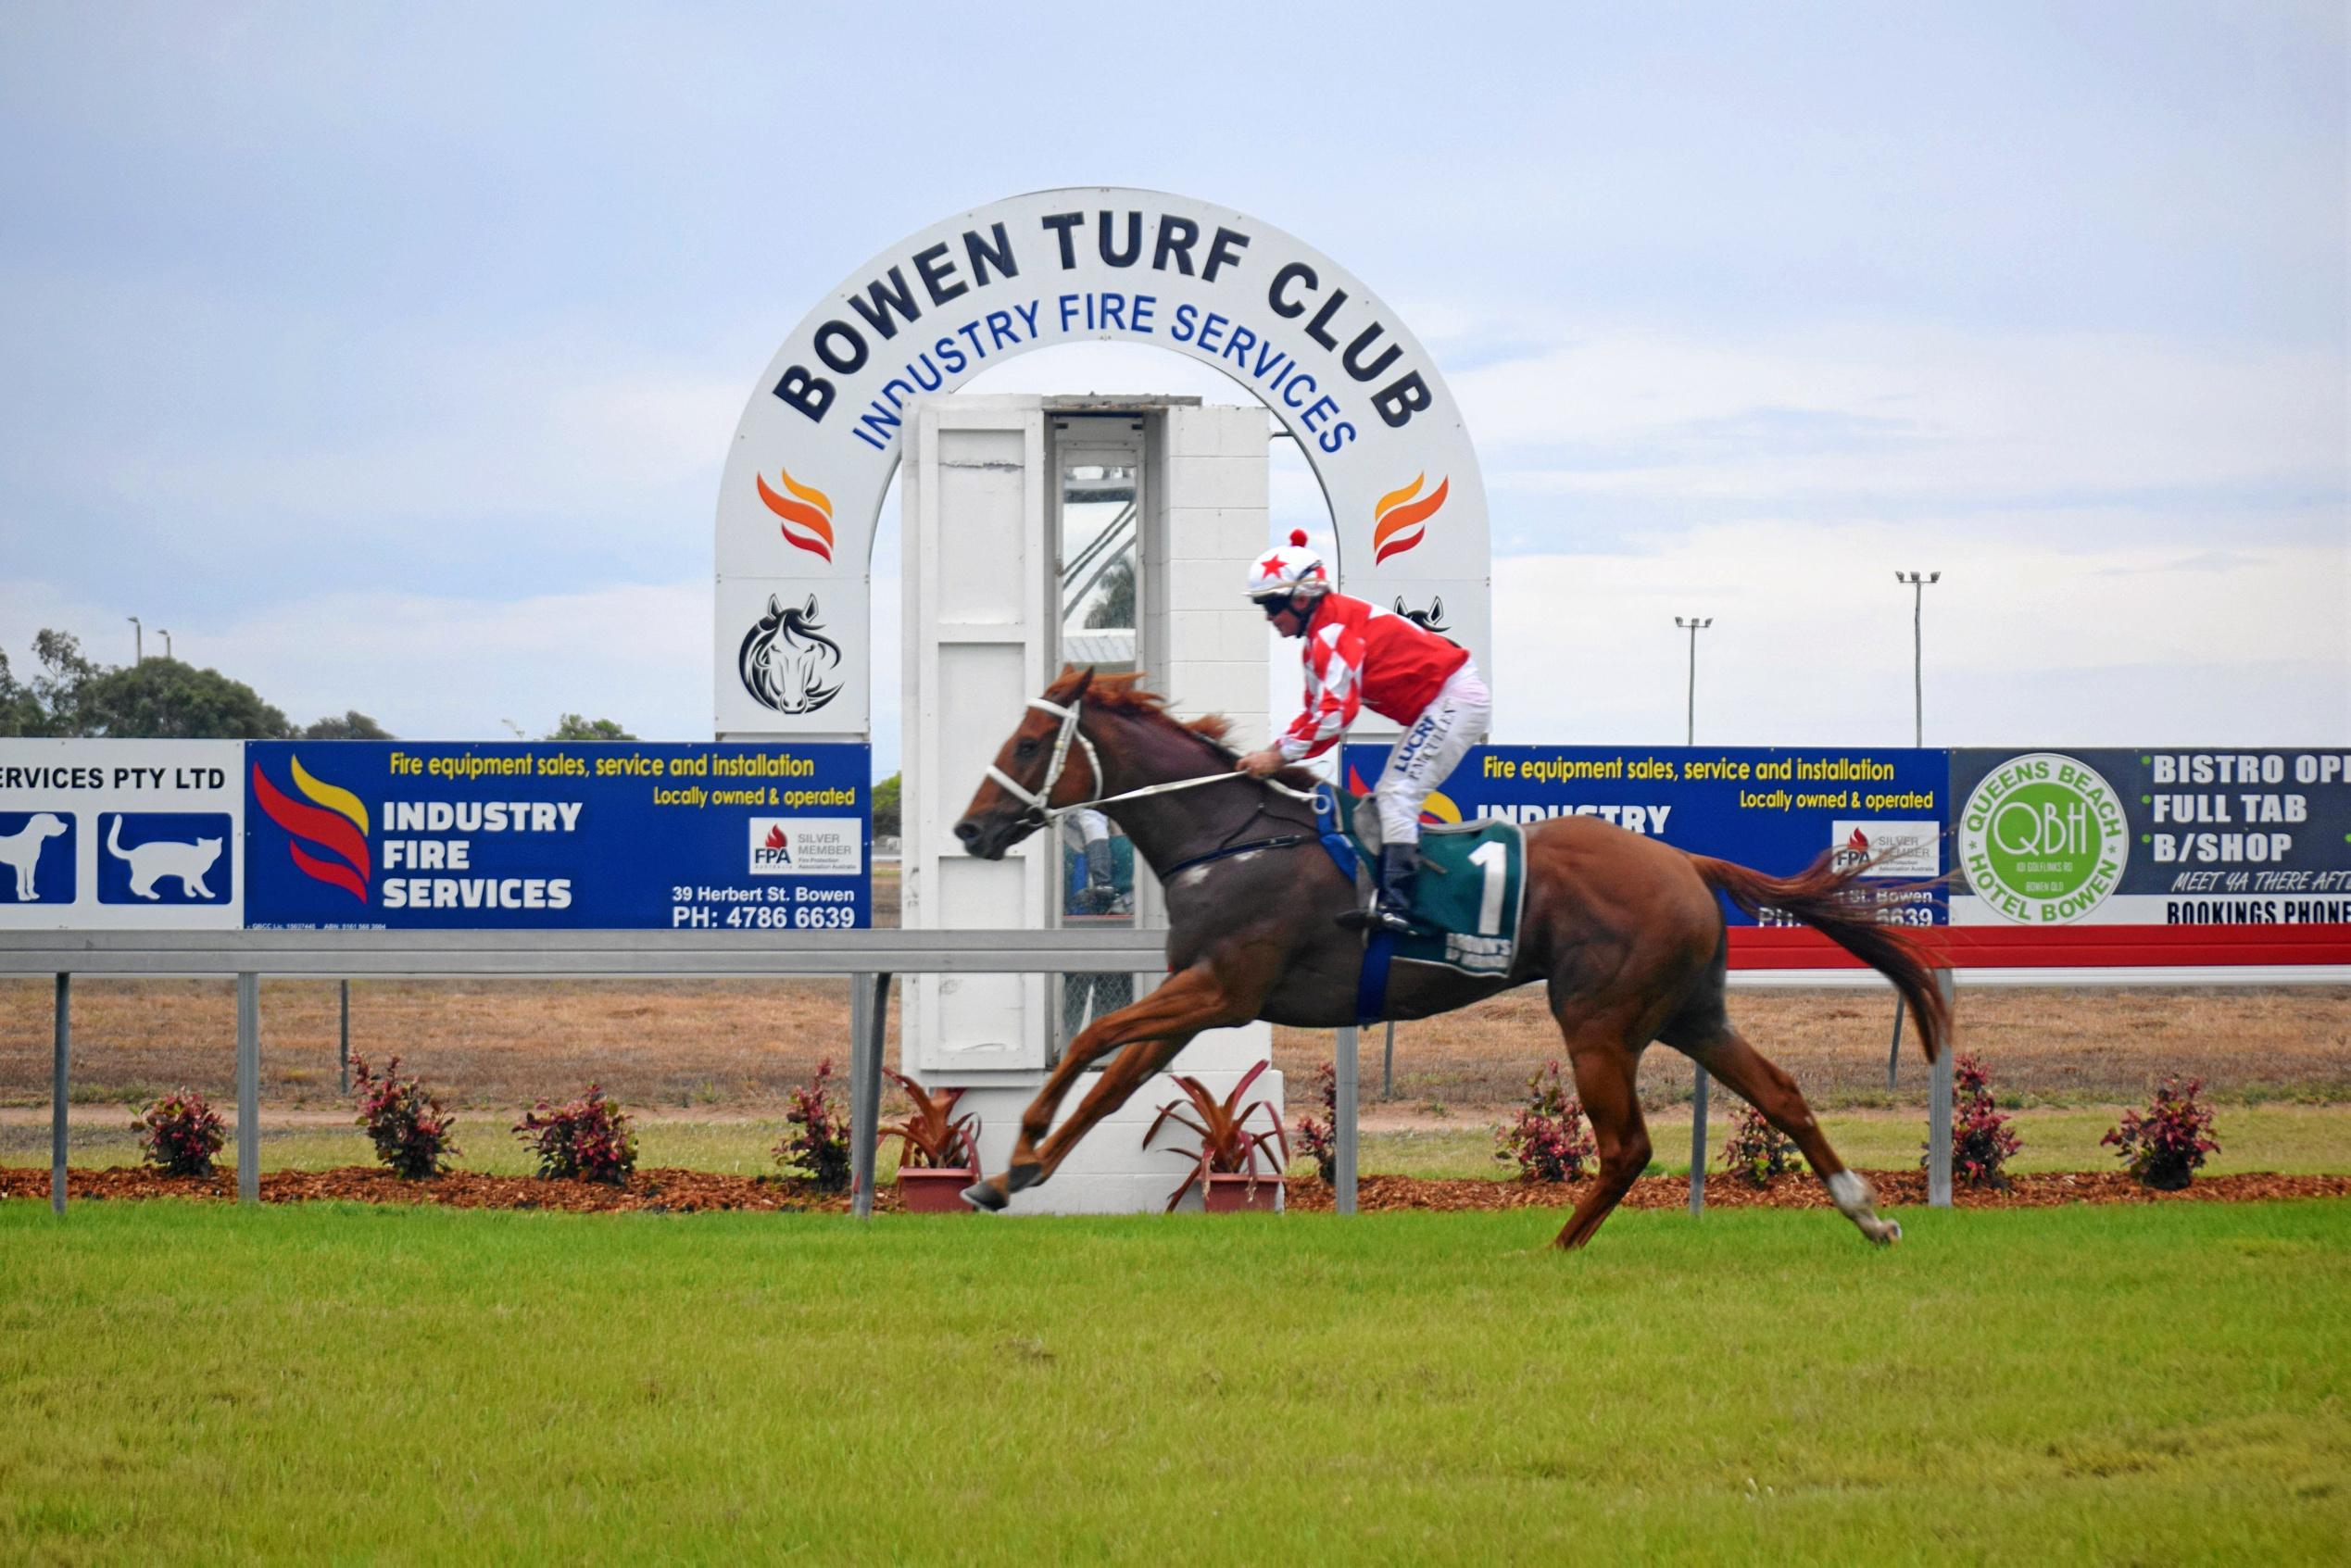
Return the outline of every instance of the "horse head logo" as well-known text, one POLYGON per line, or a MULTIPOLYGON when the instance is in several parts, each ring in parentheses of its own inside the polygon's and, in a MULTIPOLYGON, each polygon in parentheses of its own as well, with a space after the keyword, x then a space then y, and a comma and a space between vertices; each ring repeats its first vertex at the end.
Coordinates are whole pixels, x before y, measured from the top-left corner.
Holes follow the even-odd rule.
POLYGON ((1408 608, 1404 599, 1400 595, 1394 601, 1395 613, 1416 623, 1424 629, 1442 635, 1452 629, 1444 619, 1444 609, 1441 596, 1434 596, 1427 610, 1416 610, 1408 608))
POLYGON ((817 597, 811 594, 803 607, 786 608, 773 595, 768 600, 766 612, 747 633, 738 654, 738 671, 745 688, 756 700, 781 714, 795 715, 811 712, 826 705, 839 693, 842 684, 836 676, 842 659, 839 645, 823 633, 817 597))

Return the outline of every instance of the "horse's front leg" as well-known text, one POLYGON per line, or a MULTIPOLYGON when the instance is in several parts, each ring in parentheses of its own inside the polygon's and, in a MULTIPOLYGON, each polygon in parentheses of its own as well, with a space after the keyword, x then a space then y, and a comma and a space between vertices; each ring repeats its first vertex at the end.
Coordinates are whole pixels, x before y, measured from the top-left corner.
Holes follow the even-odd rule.
POLYGON ((1255 1015, 1254 1000, 1245 1003, 1204 964, 1180 972, 1139 1001, 1098 1019, 1074 1039, 1063 1058, 1023 1115, 1007 1171, 967 1188, 963 1196, 974 1207, 999 1210, 1015 1192, 1046 1180, 1085 1132, 1117 1107, 1201 1030, 1244 1022, 1255 1015), (1047 1138, 1059 1105, 1077 1075, 1109 1051, 1150 1041, 1150 1050, 1128 1049, 1087 1096, 1066 1125, 1047 1138), (1157 1064, 1136 1072, 1136 1066, 1148 1057, 1157 1064))

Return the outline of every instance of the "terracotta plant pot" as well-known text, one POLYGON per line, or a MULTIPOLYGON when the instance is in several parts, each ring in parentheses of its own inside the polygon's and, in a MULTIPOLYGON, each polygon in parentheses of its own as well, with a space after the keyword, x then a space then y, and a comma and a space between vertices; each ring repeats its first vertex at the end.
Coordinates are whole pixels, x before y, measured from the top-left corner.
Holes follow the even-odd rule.
POLYGON ((1251 1210, 1271 1212, 1278 1210, 1285 1178, 1275 1174, 1251 1175, 1245 1173, 1211 1173, 1203 1206, 1208 1212, 1220 1213, 1251 1210))
POLYGON ((897 1177, 897 1187, 905 1211, 914 1213, 970 1212, 970 1209, 961 1198, 961 1192, 978 1179, 976 1173, 967 1168, 900 1168, 897 1177))

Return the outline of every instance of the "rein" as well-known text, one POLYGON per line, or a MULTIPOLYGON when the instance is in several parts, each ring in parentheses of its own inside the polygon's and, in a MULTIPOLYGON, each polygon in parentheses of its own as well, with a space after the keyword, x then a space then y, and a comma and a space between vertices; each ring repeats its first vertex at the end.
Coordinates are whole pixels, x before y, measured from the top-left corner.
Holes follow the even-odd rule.
MULTIPOLYGON (((1096 796, 1060 808, 1050 805, 1050 797, 1066 765, 1073 740, 1085 750, 1098 791, 1104 778, 1098 750, 1079 726, 1083 699, 1063 706, 1040 696, 1030 700, 1026 706, 1060 717, 1061 722, 1046 773, 1034 792, 991 763, 987 774, 1025 806, 1040 823, 1048 825, 1076 811, 1249 777, 1237 771, 1154 784, 1107 797, 1096 796)), ((1313 805, 1317 797, 1314 792, 1301 791, 1271 778, 1253 781, 1293 799, 1313 805)), ((1213 859, 1247 848, 1269 847, 1276 842, 1270 840, 1200 858, 1213 859)))

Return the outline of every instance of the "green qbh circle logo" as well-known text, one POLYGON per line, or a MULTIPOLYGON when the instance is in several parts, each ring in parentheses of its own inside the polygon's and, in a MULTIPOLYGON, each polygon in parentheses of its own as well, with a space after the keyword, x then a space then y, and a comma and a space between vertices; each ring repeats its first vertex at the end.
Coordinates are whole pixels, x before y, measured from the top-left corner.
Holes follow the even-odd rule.
POLYGON ((1962 809, 1960 840, 1963 863, 1972 890, 2004 915, 2019 922, 2052 923, 2076 921, 2103 903, 2118 884, 2129 859, 2129 828, 2120 798, 2095 769, 2062 754, 2035 753, 2011 759, 1981 780, 1962 809))

